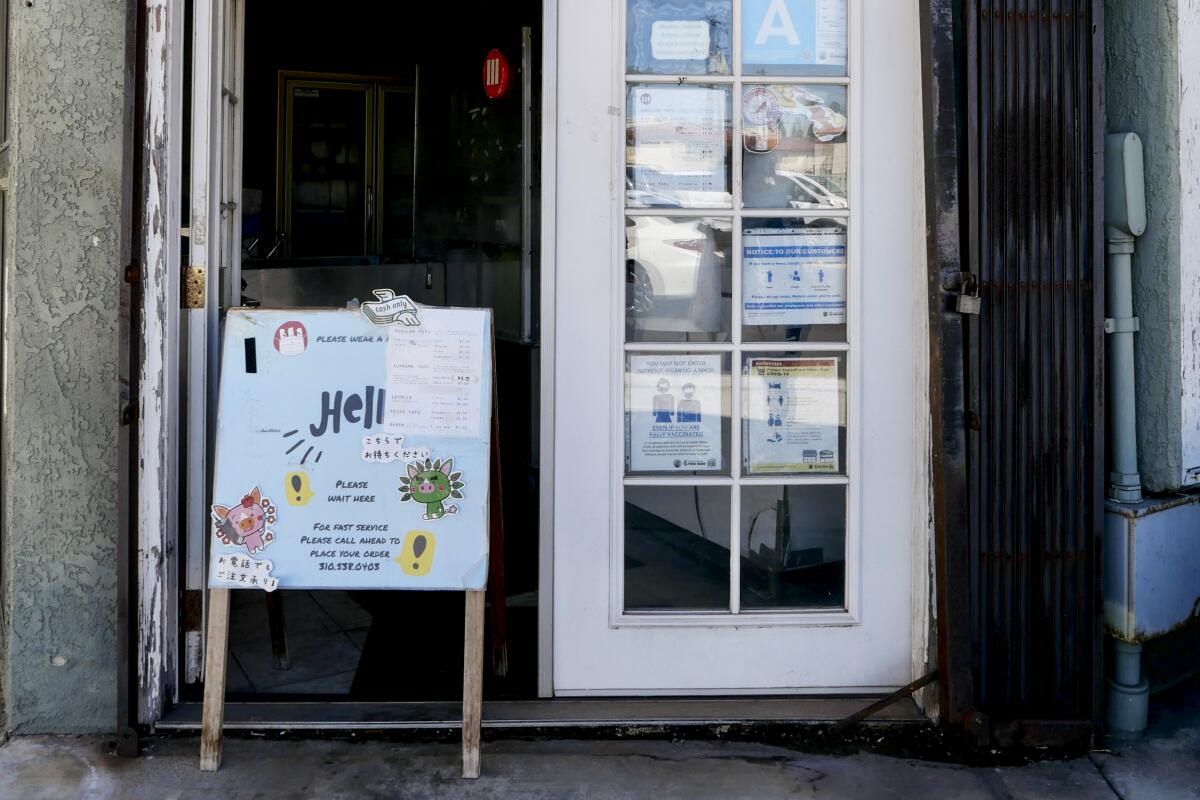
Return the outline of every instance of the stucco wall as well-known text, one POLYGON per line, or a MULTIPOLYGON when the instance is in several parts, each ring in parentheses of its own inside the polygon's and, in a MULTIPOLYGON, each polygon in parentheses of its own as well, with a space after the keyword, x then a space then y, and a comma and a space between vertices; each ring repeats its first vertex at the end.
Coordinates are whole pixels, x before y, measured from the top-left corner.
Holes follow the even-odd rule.
POLYGON ((1134 307, 1142 326, 1136 340, 1139 464, 1143 484, 1154 491, 1178 487, 1182 472, 1180 436, 1181 427, 1180 238, 1181 220, 1179 22, 1177 0, 1105 0, 1107 131, 1134 131, 1142 138, 1145 154, 1149 224, 1134 257, 1134 307))
POLYGON ((118 408, 117 373, 122 112, 125 7, 123 0, 13 0, 11 15, 11 192, 8 206, 6 326, 7 368, 5 432, 4 630, 3 689, 9 729, 18 733, 112 731, 116 720, 115 576, 118 408))
POLYGON ((1183 0, 1179 6, 1180 77, 1181 223, 1180 279, 1181 285, 1180 303, 1181 329, 1179 337, 1182 357, 1181 372, 1182 394, 1182 465, 1185 484, 1200 483, 1200 0, 1183 0))

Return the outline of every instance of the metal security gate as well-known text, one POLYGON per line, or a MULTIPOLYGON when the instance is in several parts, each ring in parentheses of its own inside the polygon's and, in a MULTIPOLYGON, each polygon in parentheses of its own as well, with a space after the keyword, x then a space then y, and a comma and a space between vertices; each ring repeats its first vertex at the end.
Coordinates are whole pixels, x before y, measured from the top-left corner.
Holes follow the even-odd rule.
POLYGON ((1091 731, 1101 709, 1100 541, 1102 518, 1103 435, 1102 4, 1096 0, 928 0, 927 31, 935 62, 926 71, 931 117, 944 127, 932 144, 931 191, 935 361, 941 358, 940 387, 935 385, 935 504, 938 511, 942 649, 947 714, 989 739, 1035 743, 1091 731), (963 264, 946 263, 953 244, 957 245, 963 264))

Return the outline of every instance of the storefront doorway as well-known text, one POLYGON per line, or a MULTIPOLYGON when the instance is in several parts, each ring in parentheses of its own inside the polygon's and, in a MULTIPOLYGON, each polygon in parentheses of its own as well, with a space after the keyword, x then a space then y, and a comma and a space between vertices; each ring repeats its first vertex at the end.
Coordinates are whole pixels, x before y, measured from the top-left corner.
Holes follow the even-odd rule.
MULTIPOLYGON (((209 224, 208 254, 193 246, 190 262, 221 264, 206 277, 219 306, 346 306, 385 286, 434 305, 492 306, 496 312, 504 492, 507 673, 489 677, 484 698, 688 695, 880 694, 925 674, 929 625, 928 434, 918 33, 915 4, 876 0, 656 0, 405 8, 399 19, 330 15, 327 5, 210 0, 226 9, 213 67, 213 139, 193 146, 193 176, 215 188, 190 203, 209 224), (492 49, 504 53, 513 71, 509 94, 489 100, 483 86, 492 49)), ((460 599, 324 592, 236 597, 231 635, 230 700, 451 701, 459 696, 460 599), (411 642, 446 657, 413 659, 411 642)), ((187 318, 189 397, 187 437, 185 590, 180 632, 180 698, 195 698, 201 684, 203 562, 209 530, 206 449, 211 433, 218 309, 213 304, 187 318)))
MULTIPOLYGON (((385 287, 427 305, 491 307, 495 315, 504 549, 494 554, 493 583, 501 581, 506 591, 492 596, 489 636, 493 648, 484 693, 489 699, 536 697, 538 657, 540 352, 538 246, 541 9, 539 2, 420 4, 392 12, 338 13, 316 1, 226 3, 213 50, 218 51, 224 123, 207 155, 213 162, 201 177, 223 185, 219 214, 226 243, 219 277, 223 308, 240 305, 268 308, 353 306, 385 287), (507 86, 487 92, 484 63, 493 52, 502 54, 508 75, 507 86)), ((228 689, 230 701, 299 700, 431 701, 456 699, 461 692, 462 594, 280 591, 274 594, 235 592, 231 617, 228 689)), ((188 456, 187 544, 183 571, 191 591, 203 591, 209 529, 206 466, 199 446, 188 456)), ((202 385, 189 386, 192 443, 211 442, 213 391, 220 364, 213 364, 202 385)), ((196 699, 202 685, 196 646, 196 609, 184 603, 183 699, 196 699)), ((211 360, 216 352, 212 326, 203 347, 191 336, 189 358, 211 360)))

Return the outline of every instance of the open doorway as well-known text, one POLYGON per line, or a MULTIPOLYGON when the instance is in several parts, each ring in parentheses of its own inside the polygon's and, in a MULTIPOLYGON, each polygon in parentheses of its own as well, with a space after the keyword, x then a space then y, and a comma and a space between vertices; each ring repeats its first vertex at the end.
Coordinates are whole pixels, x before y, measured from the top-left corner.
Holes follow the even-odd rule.
MULTIPOLYGON (((503 614, 488 614, 494 652, 483 690, 488 699, 529 698, 537 695, 539 446, 538 198, 541 2, 422 4, 369 13, 308 0, 245 4, 242 115, 241 267, 233 303, 264 307, 345 307, 372 298, 372 289, 388 288, 428 305, 491 307, 495 318, 504 549, 492 555, 506 588, 503 614), (509 76, 506 92, 485 92, 485 62, 494 49, 504 56, 509 76)), ((453 700, 461 696, 462 593, 283 591, 272 594, 234 592, 230 634, 229 699, 420 701, 453 700)), ((200 684, 189 684, 184 694, 197 696, 200 684)))

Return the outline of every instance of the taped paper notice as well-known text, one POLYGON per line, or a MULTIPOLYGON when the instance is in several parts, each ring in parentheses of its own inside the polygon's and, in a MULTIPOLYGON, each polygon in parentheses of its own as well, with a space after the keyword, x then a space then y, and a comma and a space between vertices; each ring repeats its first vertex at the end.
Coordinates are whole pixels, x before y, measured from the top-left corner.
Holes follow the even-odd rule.
POLYGON ((483 352, 483 329, 470 324, 460 325, 453 316, 440 315, 415 328, 396 326, 389 330, 387 349, 387 401, 384 418, 385 430, 412 436, 479 437, 483 352))
POLYGON ((256 559, 251 557, 225 554, 216 554, 209 585, 213 587, 236 588, 256 588, 270 592, 278 588, 278 579, 271 575, 274 568, 272 561, 265 559, 256 559))
POLYGON ((654 59, 672 61, 707 60, 710 50, 710 32, 709 23, 704 20, 676 20, 672 21, 657 21, 652 24, 651 39, 652 54, 654 59))

